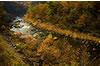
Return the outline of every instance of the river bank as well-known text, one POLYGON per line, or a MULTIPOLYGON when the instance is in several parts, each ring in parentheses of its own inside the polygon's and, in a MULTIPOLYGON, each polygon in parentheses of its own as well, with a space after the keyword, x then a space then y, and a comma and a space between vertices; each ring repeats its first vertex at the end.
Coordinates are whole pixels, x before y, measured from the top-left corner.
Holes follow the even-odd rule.
MULTIPOLYGON (((88 64, 87 62, 91 62, 93 60, 89 60, 91 57, 91 59, 95 57, 97 57, 95 60, 99 59, 98 58, 98 53, 99 53, 97 47, 99 47, 99 44, 98 44, 93 41, 86 40, 76 39, 72 37, 72 38, 69 36, 61 35, 57 33, 54 32, 56 31, 51 31, 54 30, 54 27, 50 26, 48 26, 53 28, 50 30, 47 30, 51 28, 49 28, 46 30, 42 28, 39 28, 39 23, 35 25, 34 24, 36 23, 33 23, 33 25, 29 23, 26 22, 26 23, 21 22, 21 23, 19 22, 15 22, 17 23, 13 23, 13 24, 11 28, 12 30, 12 27, 15 29, 15 31, 11 31, 7 29, 8 30, 3 31, 3 36, 4 34, 5 38, 8 42, 12 48, 14 48, 15 53, 18 53, 22 59, 24 63, 31 65, 29 66, 37 65, 35 66, 44 65, 53 65, 57 64, 66 65, 61 61, 65 61, 69 63, 74 64, 72 63, 75 62, 76 64, 78 63, 82 64, 82 62, 83 61, 87 61, 83 63, 88 64), (36 40, 33 40, 28 37, 29 38, 24 37, 25 39, 19 37, 24 36, 22 35, 17 36, 16 32, 21 32, 21 29, 22 31, 23 32, 22 28, 23 29, 24 28, 24 33, 27 33, 28 29, 29 30, 31 31, 27 26, 30 27, 28 26, 32 25, 31 28, 34 29, 33 32, 32 30, 34 36, 34 30, 35 30, 35 33, 39 32, 39 31, 44 33, 45 34, 46 34, 46 38, 42 39, 40 37, 36 38, 34 39, 36 40), (93 53, 90 53, 94 55, 89 56, 88 52, 92 52, 93 53), (71 60, 74 56, 75 61, 71 60), (81 56, 78 60, 77 56, 78 57, 81 56), (82 57, 85 57, 83 60, 82 57), (51 61, 55 60, 54 62, 51 61), (72 61, 73 61, 73 62, 69 62, 70 61, 72 61), (66 59, 63 58, 67 57, 66 58, 66 59), (93 50, 96 49, 97 49, 97 50, 93 50), (59 58, 59 61, 56 60, 58 60, 59 58), (27 25, 25 24, 29 24, 27 25), (47 34, 45 33, 47 32, 47 34), (56 35, 56 39, 55 37, 56 35), (68 61, 66 60, 70 60, 68 61), (25 27, 26 26, 26 29, 25 27), (95 45, 97 46, 94 46, 95 45), (85 53, 87 54, 84 54, 85 53), (17 29, 17 31, 16 30, 17 29)), ((27 36, 31 34, 29 33, 27 34, 25 35, 27 36)), ((41 25, 45 27, 43 24, 41 25)), ((91 64, 89 65, 91 66, 91 64)))

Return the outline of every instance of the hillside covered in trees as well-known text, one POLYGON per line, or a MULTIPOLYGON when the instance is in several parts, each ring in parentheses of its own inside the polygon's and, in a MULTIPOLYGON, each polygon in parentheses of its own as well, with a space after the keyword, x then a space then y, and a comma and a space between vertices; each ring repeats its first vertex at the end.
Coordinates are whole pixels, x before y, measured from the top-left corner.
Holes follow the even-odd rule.
POLYGON ((42 4, 42 3, 36 6, 37 7, 32 6, 28 8, 28 11, 26 15, 25 16, 31 19, 38 20, 41 22, 54 24, 55 25, 59 27, 63 28, 67 29, 65 28, 77 29, 81 31, 85 30, 83 29, 94 30, 92 29, 96 30, 100 28, 99 25, 99 20, 100 14, 99 16, 100 12, 99 10, 100 8, 98 4, 100 3, 96 2, 65 2, 61 1, 63 2, 47 2, 46 4, 42 4), (90 27, 92 28, 89 28, 90 27))
POLYGON ((0 2, 0 53, 0 64, 2 64, 4 66, 4 64, 8 64, 8 62, 10 62, 9 64, 26 64, 29 66, 99 66, 100 64, 100 18, 100 2, 92 1, 91 2, 85 1, 84 2, 80 1, 76 2, 72 1, 46 1, 48 2, 40 1, 42 2, 36 1, 30 1, 25 2, 23 1, 17 2, 19 1, 13 2, 9 2, 5 1, 7 2, 0 2), (15 20, 11 20, 16 16, 20 16, 22 18, 17 17, 15 20), (14 29, 16 30, 14 33, 14 29), (28 31, 24 31, 27 30, 28 28, 28 31), (24 38, 22 37, 25 36, 24 38), (19 33, 18 31, 19 29, 19 33))

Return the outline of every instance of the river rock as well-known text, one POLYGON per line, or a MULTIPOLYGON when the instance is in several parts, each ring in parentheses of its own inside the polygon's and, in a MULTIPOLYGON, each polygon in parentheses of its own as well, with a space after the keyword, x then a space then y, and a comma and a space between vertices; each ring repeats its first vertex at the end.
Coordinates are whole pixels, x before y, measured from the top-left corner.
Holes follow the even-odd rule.
POLYGON ((21 38, 25 38, 31 34, 31 38, 35 38, 33 40, 39 37, 40 36, 42 38, 46 37, 44 36, 46 35, 42 32, 38 30, 40 29, 36 29, 38 28, 32 26, 32 23, 28 22, 24 22, 24 20, 22 18, 18 17, 17 16, 15 20, 13 20, 12 24, 11 22, 11 26, 10 30, 14 32, 14 34, 19 33, 20 32, 24 34, 19 37, 21 38))

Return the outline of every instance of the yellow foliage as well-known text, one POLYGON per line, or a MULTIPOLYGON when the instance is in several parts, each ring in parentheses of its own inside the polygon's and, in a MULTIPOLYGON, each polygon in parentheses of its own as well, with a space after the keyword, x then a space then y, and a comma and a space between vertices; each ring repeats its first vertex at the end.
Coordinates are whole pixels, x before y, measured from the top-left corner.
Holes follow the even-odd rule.
MULTIPOLYGON (((61 34, 66 35, 64 36, 69 36, 75 38, 83 39, 86 40, 90 40, 95 41, 100 43, 100 38, 97 38, 93 36, 89 36, 91 35, 81 33, 73 32, 70 30, 64 30, 54 26, 55 25, 50 25, 42 23, 33 22, 32 24, 33 24, 34 27, 34 24, 40 28, 51 31, 61 34)), ((29 21, 31 20, 27 20, 25 21, 29 21)), ((32 20, 30 21, 32 22, 32 20)))

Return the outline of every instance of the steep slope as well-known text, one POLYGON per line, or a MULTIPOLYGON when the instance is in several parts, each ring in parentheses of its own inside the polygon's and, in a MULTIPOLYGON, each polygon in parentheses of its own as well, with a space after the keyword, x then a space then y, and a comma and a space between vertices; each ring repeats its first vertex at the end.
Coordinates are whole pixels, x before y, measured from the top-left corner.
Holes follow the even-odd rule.
POLYGON ((49 1, 51 2, 48 2, 44 4, 41 3, 37 5, 34 7, 33 5, 29 7, 27 12, 25 16, 27 20, 28 18, 29 20, 29 18, 35 21, 39 21, 40 22, 52 24, 63 29, 70 29, 74 31, 78 31, 77 30, 81 32, 97 32, 95 31, 99 32, 100 27, 99 26, 100 22, 99 18, 100 20, 100 13, 99 9, 100 10, 99 6, 100 2, 81 2, 83 1, 77 2, 66 2, 68 1, 64 2, 60 1, 58 2, 52 1, 54 2, 49 1))
POLYGON ((0 35, 0 64, 4 65, 5 64, 23 64, 25 63, 21 60, 22 59, 18 57, 18 56, 8 44, 6 40, 4 39, 2 35, 0 35))
POLYGON ((6 25, 4 26, 6 26, 9 20, 8 14, 6 12, 3 8, 2 6, 3 4, 1 1, 0 4, 0 66, 4 66, 5 63, 6 65, 9 64, 24 64, 24 63, 20 57, 19 59, 19 56, 15 53, 13 49, 5 39, 7 37, 4 38, 3 34, 2 36, 1 33, 5 31, 2 29, 2 26, 6 25))

